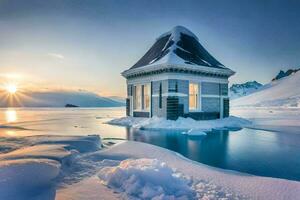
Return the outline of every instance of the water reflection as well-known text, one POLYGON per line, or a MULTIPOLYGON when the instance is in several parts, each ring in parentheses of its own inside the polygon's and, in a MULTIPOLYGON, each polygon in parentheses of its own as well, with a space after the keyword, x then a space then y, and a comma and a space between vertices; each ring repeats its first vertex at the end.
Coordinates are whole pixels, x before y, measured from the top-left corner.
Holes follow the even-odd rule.
POLYGON ((17 119, 17 114, 16 110, 12 109, 9 109, 5 111, 5 118, 7 123, 16 122, 18 118, 17 119))
POLYGON ((190 136, 183 134, 179 131, 154 131, 133 129, 127 128, 127 139, 137 141, 148 143, 169 149, 173 151, 177 152, 190 159, 209 165, 225 169, 235 170, 257 175, 284 178, 294 180, 300 180, 300 153, 300 135, 289 136, 283 133, 278 133, 247 129, 237 131, 229 130, 216 130, 208 132, 206 136, 190 136), (290 138, 295 137, 294 140, 290 138))
POLYGON ((6 136, 17 136, 16 131, 12 130, 6 130, 5 132, 6 136))

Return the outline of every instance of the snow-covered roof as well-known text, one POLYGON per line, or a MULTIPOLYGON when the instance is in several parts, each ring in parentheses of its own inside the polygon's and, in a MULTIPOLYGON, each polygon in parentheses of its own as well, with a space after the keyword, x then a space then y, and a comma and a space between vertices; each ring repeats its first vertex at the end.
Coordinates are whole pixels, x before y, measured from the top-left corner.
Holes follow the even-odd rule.
MULTIPOLYGON (((182 66, 187 67, 192 66, 193 68, 196 66, 206 67, 207 68, 222 69, 222 71, 227 70, 231 71, 231 76, 234 72, 227 68, 206 51, 206 49, 199 43, 199 39, 191 31, 186 28, 182 26, 176 26, 171 30, 165 33, 158 37, 152 47, 148 51, 136 64, 131 67, 128 71, 135 69, 134 71, 139 68, 143 68, 147 66, 151 67, 160 65, 161 66, 167 65, 182 66)), ((122 75, 126 74, 126 70, 122 75)))

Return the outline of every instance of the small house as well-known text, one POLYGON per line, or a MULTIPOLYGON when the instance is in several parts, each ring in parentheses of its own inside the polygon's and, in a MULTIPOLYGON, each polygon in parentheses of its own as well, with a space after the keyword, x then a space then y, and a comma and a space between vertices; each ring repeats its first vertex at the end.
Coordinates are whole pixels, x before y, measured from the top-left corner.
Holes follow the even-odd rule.
POLYGON ((180 26, 176 26, 170 31, 158 37, 153 45, 140 60, 129 69, 121 73, 127 79, 127 89, 126 112, 127 116, 140 117, 151 117, 156 116, 165 118, 175 120, 179 117, 190 117, 197 120, 214 119, 228 117, 229 115, 228 78, 234 74, 235 72, 225 66, 218 61, 199 43, 199 39, 190 31, 184 27, 180 26))

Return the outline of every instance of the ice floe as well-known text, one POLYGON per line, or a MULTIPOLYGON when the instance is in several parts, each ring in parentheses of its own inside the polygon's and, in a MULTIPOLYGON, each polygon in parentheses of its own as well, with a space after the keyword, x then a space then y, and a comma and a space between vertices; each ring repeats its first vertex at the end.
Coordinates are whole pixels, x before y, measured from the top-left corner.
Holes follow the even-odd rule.
POLYGON ((213 129, 222 128, 226 127, 229 128, 241 128, 246 127, 251 125, 250 121, 239 117, 229 116, 231 117, 221 119, 211 120, 203 120, 199 121, 189 118, 183 118, 181 117, 176 120, 169 120, 162 118, 155 117, 149 118, 144 118, 126 117, 114 119, 107 122, 108 124, 115 125, 125 126, 137 128, 156 130, 189 130, 193 129, 194 134, 196 130, 209 131, 213 129))

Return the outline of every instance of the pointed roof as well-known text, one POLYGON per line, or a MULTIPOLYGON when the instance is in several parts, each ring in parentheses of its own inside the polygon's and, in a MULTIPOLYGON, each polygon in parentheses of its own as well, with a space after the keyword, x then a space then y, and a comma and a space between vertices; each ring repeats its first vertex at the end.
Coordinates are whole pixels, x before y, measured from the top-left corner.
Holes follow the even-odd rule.
MULTIPOLYGON (((206 68, 217 69, 230 70, 232 75, 234 72, 227 68, 213 57, 200 43, 198 38, 191 31, 186 28, 182 26, 176 26, 171 30, 163 34, 157 38, 155 42, 152 46, 142 58, 127 71, 136 71, 140 68, 145 68, 146 66, 169 65, 177 65, 194 68, 200 67, 198 69, 205 67, 206 68)), ((126 71, 122 73, 124 74, 126 71)))

